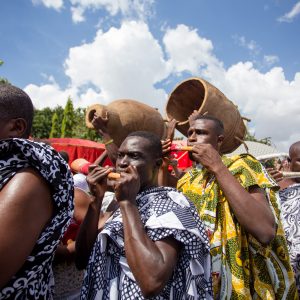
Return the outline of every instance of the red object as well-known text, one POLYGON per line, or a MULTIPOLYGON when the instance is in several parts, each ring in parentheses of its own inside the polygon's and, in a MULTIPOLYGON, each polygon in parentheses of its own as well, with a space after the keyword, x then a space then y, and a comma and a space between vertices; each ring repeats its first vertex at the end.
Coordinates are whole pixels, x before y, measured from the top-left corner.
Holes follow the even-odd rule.
MULTIPOLYGON (((189 158, 189 156, 188 151, 171 151, 171 155, 174 156, 172 157, 178 161, 178 166, 176 166, 180 169, 184 169, 188 168, 192 166, 192 162, 189 158)), ((187 145, 185 140, 174 140, 172 143, 171 149, 174 149, 182 146, 186 146, 187 145)))
POLYGON ((81 172, 82 173, 86 175, 87 175, 89 171, 89 167, 91 164, 92 163, 87 163, 83 165, 80 170, 81 172))
MULTIPOLYGON (((52 147, 58 151, 66 151, 69 155, 69 165, 76 159, 83 158, 92 164, 105 150, 105 145, 101 143, 83 139, 67 138, 50 138, 46 141, 50 143, 52 147)), ((187 151, 170 151, 174 158, 178 160, 178 168, 183 169, 188 168, 192 166, 192 162, 189 158, 187 151)), ((174 140, 171 147, 175 147, 186 146, 186 141, 182 140, 174 140)), ((104 161, 103 166, 108 165, 113 165, 108 158, 104 161)), ((87 172, 88 165, 87 165, 83 172, 87 172)))
MULTIPOLYGON (((75 159, 82 158, 87 160, 88 162, 93 163, 105 150, 105 145, 101 143, 83 139, 71 138, 50 138, 45 141, 50 143, 53 148, 58 151, 66 151, 69 155, 69 166, 75 159)), ((106 159, 103 165, 107 164, 111 165, 110 159, 106 159)))
POLYGON ((67 245, 69 240, 75 241, 77 236, 78 231, 80 226, 80 222, 78 222, 74 219, 72 219, 71 222, 68 227, 62 239, 62 243, 65 245, 67 245))

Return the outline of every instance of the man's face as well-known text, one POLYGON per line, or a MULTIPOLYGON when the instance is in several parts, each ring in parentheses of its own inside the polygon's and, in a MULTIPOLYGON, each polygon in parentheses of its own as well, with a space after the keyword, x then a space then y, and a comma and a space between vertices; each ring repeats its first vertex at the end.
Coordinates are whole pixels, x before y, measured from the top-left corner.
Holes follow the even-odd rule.
POLYGON ((187 133, 188 141, 187 139, 187 144, 191 146, 198 144, 210 144, 217 150, 219 150, 220 144, 220 140, 219 136, 216 132, 215 125, 214 121, 210 120, 202 119, 197 119, 190 122, 190 127, 187 133))
POLYGON ((290 167, 291 171, 296 172, 300 172, 300 146, 296 147, 294 147, 289 153, 291 161, 290 163, 290 167))
POLYGON ((149 186, 153 185, 154 173, 155 168, 157 168, 156 159, 153 157, 150 144, 148 140, 142 137, 130 136, 124 140, 120 147, 118 151, 118 157, 116 163, 116 170, 119 172, 124 171, 129 166, 135 166, 140 177, 141 188, 145 188, 149 186))

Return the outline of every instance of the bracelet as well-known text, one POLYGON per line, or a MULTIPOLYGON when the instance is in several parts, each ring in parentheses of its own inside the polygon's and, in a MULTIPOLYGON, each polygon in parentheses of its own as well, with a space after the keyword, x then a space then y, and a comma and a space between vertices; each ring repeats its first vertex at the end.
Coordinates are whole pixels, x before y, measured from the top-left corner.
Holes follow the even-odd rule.
POLYGON ((103 144, 106 146, 113 143, 114 141, 115 140, 111 139, 106 142, 103 144))

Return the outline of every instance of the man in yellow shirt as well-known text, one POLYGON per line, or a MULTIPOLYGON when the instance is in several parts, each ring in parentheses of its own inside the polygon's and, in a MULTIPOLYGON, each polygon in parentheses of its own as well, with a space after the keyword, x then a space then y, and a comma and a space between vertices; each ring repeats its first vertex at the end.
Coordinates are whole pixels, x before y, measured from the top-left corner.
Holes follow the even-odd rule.
POLYGON ((187 144, 193 147, 189 157, 196 163, 196 167, 185 174, 177 183, 177 188, 192 200, 196 206, 200 216, 206 225, 211 247, 214 298, 219 299, 298 299, 283 229, 280 220, 280 213, 276 195, 278 187, 259 162, 253 157, 247 154, 229 158, 220 154, 220 148, 224 138, 224 130, 222 122, 213 117, 200 115, 195 111, 189 118, 190 125, 187 144))

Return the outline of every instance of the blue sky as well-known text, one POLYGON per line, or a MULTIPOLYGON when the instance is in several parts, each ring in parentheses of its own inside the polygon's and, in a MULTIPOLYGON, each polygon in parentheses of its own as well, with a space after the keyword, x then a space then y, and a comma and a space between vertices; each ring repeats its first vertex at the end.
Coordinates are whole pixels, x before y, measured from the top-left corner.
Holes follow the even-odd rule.
POLYGON ((250 128, 258 138, 270 137, 279 150, 286 151, 291 143, 300 139, 300 50, 300 1, 280 0, 227 1, 203 0, 116 0, 2 0, 1 4, 0 21, 0 59, 4 61, 4 65, 0 67, 0 76, 8 78, 10 82, 26 90, 33 100, 36 107, 41 108, 48 106, 64 105, 68 96, 72 97, 75 105, 84 107, 94 103, 107 103, 120 98, 132 98, 159 108, 163 115, 167 96, 180 81, 193 76, 204 78, 216 86, 239 107, 241 114, 251 119, 250 128))

